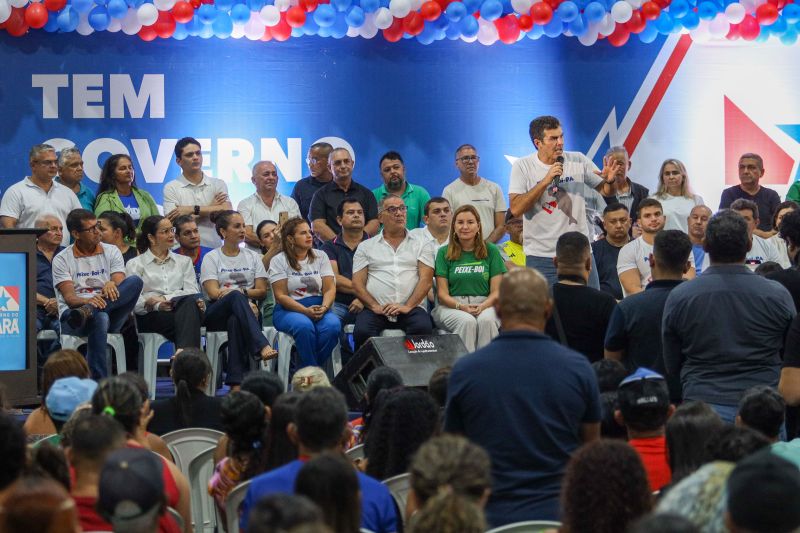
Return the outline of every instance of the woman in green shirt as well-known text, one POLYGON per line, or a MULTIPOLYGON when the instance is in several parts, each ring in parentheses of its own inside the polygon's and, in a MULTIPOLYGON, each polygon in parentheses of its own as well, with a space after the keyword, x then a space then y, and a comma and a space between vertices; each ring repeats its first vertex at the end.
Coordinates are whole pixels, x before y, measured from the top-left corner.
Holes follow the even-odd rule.
POLYGON ((438 304, 431 313, 438 327, 460 335, 469 353, 486 345, 499 333, 499 323, 493 307, 497 299, 502 276, 507 270, 498 248, 492 243, 483 241, 480 217, 473 205, 463 205, 456 210, 452 220, 449 244, 440 248, 436 256, 435 273, 437 286, 438 304))
MULTIPOLYGON (((115 154, 106 160, 101 173, 97 196, 94 207, 94 212, 98 215, 106 211, 113 211, 130 215, 136 226, 137 234, 141 233, 141 223, 150 216, 159 215, 157 206, 152 196, 147 192, 136 187, 134 169, 130 157, 125 154, 115 154)), ((135 240, 130 243, 135 244, 135 240)))

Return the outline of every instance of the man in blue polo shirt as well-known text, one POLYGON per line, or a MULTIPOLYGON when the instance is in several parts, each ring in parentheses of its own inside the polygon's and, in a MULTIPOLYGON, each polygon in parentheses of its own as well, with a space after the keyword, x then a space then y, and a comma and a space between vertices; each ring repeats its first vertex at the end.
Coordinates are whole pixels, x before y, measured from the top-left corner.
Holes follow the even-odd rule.
POLYGON ((52 268, 52 259, 65 248, 60 245, 63 235, 63 225, 57 216, 46 214, 39 217, 35 223, 35 228, 47 228, 46 232, 37 238, 37 248, 36 259, 37 263, 36 314, 36 328, 37 334, 43 330, 54 330, 57 335, 56 339, 37 342, 38 366, 42 368, 49 354, 60 349, 60 324, 58 312, 58 306, 53 285, 52 268))
POLYGON ((384 184, 372 191, 379 206, 385 196, 391 194, 401 197, 407 208, 407 214, 406 229, 412 229, 420 227, 425 211, 425 206, 430 198, 428 191, 419 185, 412 185, 405 179, 405 166, 401 155, 395 151, 389 151, 380 158, 379 167, 384 184))
POLYGON ((456 363, 450 376, 444 431, 462 434, 485 449, 491 457, 493 484, 486 510, 487 519, 492 527, 527 520, 558 520, 560 516, 559 499, 562 478, 571 455, 582 444, 599 438, 601 417, 599 391, 595 375, 586 357, 561 345, 543 333, 552 308, 547 281, 537 270, 518 269, 507 272, 501 283, 496 311, 502 323, 501 333, 488 346, 462 358, 456 363))
MULTIPOLYGON (((344 397, 338 390, 328 387, 317 387, 303 394, 297 405, 296 421, 287 427, 290 439, 298 445, 299 458, 281 467, 258 476, 253 479, 242 504, 240 526, 243 531, 247 531, 249 515, 253 507, 262 497, 277 493, 293 493, 296 476, 306 461, 324 452, 342 453, 342 445, 350 439, 350 431, 347 425, 347 408, 344 397)), ((375 533, 391 533, 397 531, 397 517, 394 501, 387 487, 378 481, 358 471, 361 501, 361 527, 375 533)))

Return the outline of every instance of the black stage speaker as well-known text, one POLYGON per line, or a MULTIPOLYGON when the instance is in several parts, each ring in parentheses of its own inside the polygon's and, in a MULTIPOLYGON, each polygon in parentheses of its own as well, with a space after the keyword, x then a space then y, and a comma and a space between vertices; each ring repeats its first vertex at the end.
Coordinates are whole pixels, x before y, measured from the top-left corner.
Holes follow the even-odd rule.
POLYGON ((453 365, 457 359, 468 352, 459 336, 451 333, 441 335, 421 335, 382 337, 372 337, 355 353, 347 364, 334 380, 334 386, 345 394, 349 407, 353 409, 359 407, 364 395, 369 374, 378 367, 387 366, 394 368, 399 372, 406 386, 418 387, 427 385, 431 376, 435 370, 444 366, 453 365))

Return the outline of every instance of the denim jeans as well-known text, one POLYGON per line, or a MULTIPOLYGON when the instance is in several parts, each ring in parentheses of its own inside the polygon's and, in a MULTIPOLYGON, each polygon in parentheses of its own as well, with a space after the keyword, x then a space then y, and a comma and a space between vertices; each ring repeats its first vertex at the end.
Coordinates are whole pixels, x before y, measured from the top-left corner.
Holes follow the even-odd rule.
MULTIPOLYGON (((324 367, 332 352, 339 340, 339 334, 342 328, 340 319, 334 312, 329 310, 319 321, 313 321, 308 317, 300 313, 286 310, 280 304, 276 303, 273 313, 273 325, 277 330, 288 334, 293 337, 301 363, 301 367, 310 366, 324 367)), ((297 301, 301 305, 308 307, 322 304, 322 296, 310 296, 297 301)))
POLYGON ((335 301, 332 310, 340 320, 342 325, 342 329, 340 335, 340 346, 342 362, 342 366, 344 367, 353 355, 353 348, 352 335, 348 335, 344 330, 345 325, 354 324, 357 316, 349 311, 349 306, 335 301))

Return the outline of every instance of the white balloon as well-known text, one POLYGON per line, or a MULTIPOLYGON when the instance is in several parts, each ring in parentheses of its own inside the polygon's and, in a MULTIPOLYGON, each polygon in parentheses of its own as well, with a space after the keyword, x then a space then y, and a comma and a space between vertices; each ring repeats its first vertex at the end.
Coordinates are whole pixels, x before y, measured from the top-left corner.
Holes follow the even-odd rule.
POLYGON ((402 18, 406 16, 410 13, 411 9, 411 5, 409 0, 391 0, 389 4, 389 11, 393 16, 398 18, 402 18))
POLYGON ((28 0, 9 0, 9 3, 12 7, 19 8, 25 7, 28 3, 28 0))
POLYGON ((626 0, 631 6, 634 9, 640 9, 643 3, 643 0, 626 0))
POLYGON ((359 29, 361 36, 366 39, 370 39, 374 38, 377 34, 379 30, 375 24, 374 20, 370 21, 368 19, 359 29))
POLYGON ((141 5, 138 9, 137 14, 139 22, 144 26, 149 26, 153 24, 157 21, 158 15, 158 11, 155 5, 146 3, 141 5))
POLYGON ((245 33, 244 26, 245 25, 241 24, 234 23, 230 37, 235 39, 239 39, 243 37, 244 37, 245 33))
POLYGON ((740 0, 740 4, 745 8, 746 13, 754 13, 756 8, 756 1, 754 0, 740 0))
POLYGON ((477 36, 479 42, 484 45, 488 46, 496 42, 499 38, 496 26, 491 22, 486 21, 481 18, 478 20, 479 24, 479 30, 477 36))
POLYGON ((265 25, 265 26, 272 27, 278 24, 280 20, 280 12, 276 6, 272 5, 266 5, 260 10, 259 15, 260 18, 265 25))
POLYGON ((8 0, 0 0, 0 23, 5 22, 10 17, 11 11, 11 7, 7 1, 8 0))
POLYGON ((374 18, 375 25, 378 29, 383 30, 389 28, 393 22, 393 17, 391 13, 388 8, 382 7, 375 10, 375 20, 374 18))
POLYGON ((590 27, 590 29, 584 32, 582 35, 578 36, 578 39, 581 44, 585 46, 591 46, 595 44, 598 38, 598 32, 590 27))
POLYGON ((702 19, 696 29, 690 31, 689 33, 693 41, 701 43, 707 42, 711 39, 711 35, 709 32, 709 28, 708 21, 702 19))
POLYGON ((122 29, 122 25, 120 19, 116 19, 112 18, 110 21, 106 31, 115 33, 120 31, 122 29))
POLYGON ((122 30, 125 34, 130 35, 134 35, 138 33, 143 25, 139 22, 138 15, 136 9, 130 8, 127 13, 125 17, 121 20, 122 26, 122 30))
POLYGON ((159 10, 163 11, 167 11, 173 8, 177 0, 153 0, 154 4, 159 10))
POLYGON ((732 3, 727 6, 724 13, 728 21, 732 24, 738 24, 742 22, 745 17, 746 13, 746 9, 742 4, 738 3, 732 3))
POLYGON ((599 22, 598 27, 598 32, 604 36, 607 36, 614 32, 616 27, 615 22, 610 14, 606 14, 604 18, 599 22))
POLYGON ((264 34, 265 26, 256 13, 251 13, 251 16, 249 20, 244 26, 244 30, 246 38, 253 41, 259 40, 264 34))
POLYGON ((730 24, 725 14, 719 12, 714 19, 710 22, 709 27, 709 31, 712 37, 717 38, 724 38, 730 30, 730 24))
POLYGON ((611 15, 614 21, 618 23, 625 23, 629 21, 632 16, 633 11, 631 5, 627 2, 621 0, 614 3, 611 8, 611 15))
POLYGON ((532 0, 511 0, 511 4, 515 12, 522 14, 527 13, 531 8, 532 4, 532 0))
POLYGON ((91 26, 88 21, 88 13, 80 14, 80 21, 76 29, 79 34, 83 36, 87 36, 93 33, 94 29, 91 26))
POLYGON ((287 11, 291 6, 291 1, 289 0, 275 0, 274 4, 277 9, 282 12, 287 11))

